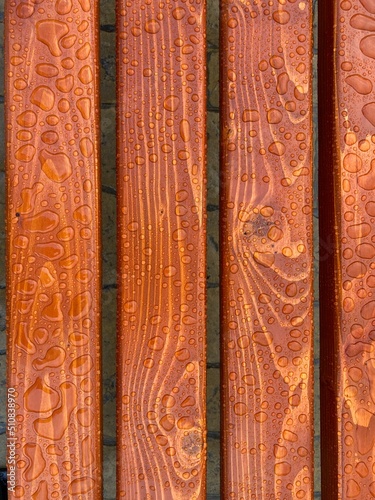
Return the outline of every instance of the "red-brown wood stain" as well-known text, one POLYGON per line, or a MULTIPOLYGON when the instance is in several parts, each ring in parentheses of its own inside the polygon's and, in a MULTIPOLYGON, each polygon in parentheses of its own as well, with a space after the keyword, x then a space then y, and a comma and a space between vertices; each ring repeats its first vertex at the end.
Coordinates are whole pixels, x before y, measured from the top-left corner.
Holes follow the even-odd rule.
POLYGON ((101 498, 101 425, 99 329, 100 325, 100 269, 98 151, 98 7, 87 0, 58 0, 54 2, 36 0, 22 2, 6 1, 5 43, 6 55, 7 225, 8 387, 15 390, 16 429, 14 435, 8 432, 8 439, 15 438, 15 489, 9 491, 9 498, 34 499, 101 498))
POLYGON ((312 312, 313 294, 312 271, 312 114, 311 64, 312 58, 312 2, 246 2, 239 0, 221 0, 221 240, 222 415, 222 495, 224 499, 313 498, 313 395, 312 312))
POLYGON ((161 2, 157 0, 117 1, 118 64, 117 94, 118 102, 118 163, 117 168, 118 216, 118 274, 119 282, 118 317, 118 463, 118 498, 197 499, 205 498, 206 421, 205 416, 205 271, 205 204, 206 98, 205 67, 205 2, 200 0, 161 2))
POLYGON ((375 373, 374 338, 375 302, 373 298, 375 283, 374 245, 375 187, 374 163, 375 121, 374 83, 375 65, 374 4, 367 0, 322 3, 319 17, 321 23, 319 45, 324 51, 319 59, 320 152, 321 160, 320 186, 321 284, 320 288, 321 316, 321 358, 322 362, 321 383, 321 399, 322 490, 323 498, 375 498, 374 440, 375 436, 375 394, 374 383, 375 373))

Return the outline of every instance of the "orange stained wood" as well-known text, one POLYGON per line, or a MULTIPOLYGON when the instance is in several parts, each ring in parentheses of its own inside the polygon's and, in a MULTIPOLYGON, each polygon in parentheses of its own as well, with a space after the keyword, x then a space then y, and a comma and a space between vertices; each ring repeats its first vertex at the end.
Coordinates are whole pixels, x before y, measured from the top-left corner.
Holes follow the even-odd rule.
POLYGON ((311 114, 312 2, 275 2, 266 6, 263 2, 232 0, 222 0, 221 9, 221 142, 222 148, 221 249, 222 395, 222 496, 226 499, 311 499, 313 495, 313 481, 312 300, 312 141, 311 114))
POLYGON ((98 103, 98 3, 85 0, 71 0, 15 2, 11 0, 6 3, 5 39, 6 43, 7 237, 8 372, 7 379, 9 389, 8 452, 9 478, 15 480, 8 493, 10 499, 57 499, 80 498, 101 499, 101 431, 99 327, 100 275, 99 260, 98 103))
POLYGON ((119 287, 118 318, 118 497, 132 499, 205 499, 206 424, 205 419, 205 201, 206 100, 205 19, 205 2, 201 0, 182 1, 136 0, 131 1, 119 0, 117 5, 118 107, 118 265, 119 287))
POLYGON ((326 498, 362 499, 375 497, 375 468, 374 464, 375 426, 375 303, 374 298, 375 276, 375 233, 374 229, 375 217, 375 96, 374 91, 375 63, 375 3, 368 0, 322 3, 320 17, 322 22, 320 35, 325 44, 326 53, 320 64, 320 100, 326 114, 326 121, 321 120, 321 150, 327 163, 322 170, 320 191, 321 233, 321 255, 322 267, 321 277, 322 331, 322 491, 326 498))

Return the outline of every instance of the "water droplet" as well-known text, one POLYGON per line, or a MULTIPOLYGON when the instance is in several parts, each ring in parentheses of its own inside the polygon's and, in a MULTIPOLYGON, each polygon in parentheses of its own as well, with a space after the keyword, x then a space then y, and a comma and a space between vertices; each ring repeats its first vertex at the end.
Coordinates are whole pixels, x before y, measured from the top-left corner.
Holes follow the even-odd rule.
POLYGON ((49 417, 45 418, 40 418, 34 421, 34 429, 38 435, 47 439, 56 441, 61 439, 69 424, 70 416, 77 406, 77 396, 76 387, 71 382, 64 382, 59 387, 61 395, 61 404, 59 408, 55 409, 49 417))
POLYGON ((72 89, 74 85, 74 79, 73 75, 69 74, 61 78, 56 79, 55 84, 56 87, 60 92, 65 93, 69 93, 72 89))
MULTIPOLYGON (((89 477, 83 477, 75 479, 70 483, 68 490, 70 494, 75 496, 80 495, 86 495, 91 491, 93 490, 95 486, 95 482, 93 478, 89 477)), ((80 0, 81 5, 83 2, 83 0, 80 0)))
POLYGON ((276 463, 274 467, 275 475, 280 476, 284 476, 288 475, 291 471, 291 466, 289 463, 285 462, 279 462, 281 463, 276 463))
POLYGON ((177 422, 177 427, 180 429, 188 430, 194 428, 195 424, 194 419, 193 417, 185 416, 183 417, 181 417, 177 422))
POLYGON ((91 47, 89 43, 87 42, 81 47, 76 52, 76 56, 79 60, 83 60, 89 57, 89 56, 91 52, 91 47))
POLYGON ((47 131, 42 133, 41 138, 44 143, 48 145, 52 145, 56 143, 57 142, 59 138, 58 134, 54 131, 47 131))
POLYGON ((363 6, 369 13, 374 14, 375 14, 375 4, 374 6, 373 0, 360 0, 360 1, 363 6))
MULTIPOLYGON (((359 75, 355 74, 356 75, 351 75, 347 77, 345 81, 358 93, 362 95, 366 95, 371 93, 373 88, 373 85, 371 81, 359 75)), ((375 25, 375 20, 374 23, 375 25)))
POLYGON ((27 323, 21 322, 16 326, 16 333, 15 342, 17 346, 28 354, 35 354, 36 350, 35 346, 30 337, 29 328, 27 323))
POLYGON ((234 404, 234 405, 233 409, 235 414, 239 416, 243 416, 247 414, 248 410, 247 405, 244 403, 239 402, 239 403, 234 404))
POLYGON ((32 412, 41 413, 52 411, 59 404, 60 398, 59 393, 54 389, 44 382, 42 378, 37 377, 35 381, 25 392, 24 397, 25 407, 28 411, 32 412))
POLYGON ((348 479, 347 483, 346 496, 348 498, 354 498, 358 497, 359 494, 360 496, 361 490, 359 484, 353 479, 348 479))
POLYGON ((94 365, 92 358, 89 354, 85 354, 85 355, 80 356, 72 361, 69 367, 70 372, 75 376, 81 376, 85 375, 91 371, 94 365))
POLYGON ((351 173, 355 173, 361 170, 362 166, 362 162, 361 158, 357 155, 353 153, 349 153, 344 157, 343 162, 343 166, 345 170, 351 173))
POLYGON ((167 110, 172 112, 177 110, 179 106, 180 102, 180 100, 177 96, 171 95, 164 100, 164 108, 167 110))
POLYGON ((56 12, 60 15, 65 15, 69 13, 71 11, 72 7, 72 0, 56 0, 55 6, 56 12))
POLYGON ((273 336, 271 332, 265 331, 266 332, 261 331, 257 331, 252 334, 252 338, 255 343, 264 346, 268 346, 272 344, 273 340, 273 336))
POLYGON ((26 230, 32 232, 37 232, 46 233, 51 231, 57 227, 59 223, 59 216, 55 213, 49 210, 44 211, 40 212, 31 217, 24 218, 22 221, 22 227, 26 230))
POLYGON ((35 370, 43 370, 46 368, 56 368, 62 365, 65 359, 66 355, 65 351, 61 347, 55 346, 48 349, 45 354, 44 358, 35 358, 32 363, 35 370))
POLYGON ((147 33, 154 34, 158 33, 161 27, 159 22, 157 20, 153 19, 148 21, 145 24, 145 30, 147 33))
POLYGON ((34 14, 34 9, 35 9, 34 5, 25 2, 21 2, 17 7, 16 12, 18 17, 22 19, 26 19, 30 17, 34 14))
POLYGON ((59 44, 60 39, 66 35, 70 31, 66 23, 55 20, 42 20, 37 22, 36 29, 37 39, 43 43, 48 47, 50 51, 53 56, 58 57, 62 54, 59 44))
POLYGON ((183 119, 180 123, 180 134, 183 141, 186 142, 190 141, 190 124, 188 120, 183 119))
POLYGON ((58 153, 54 154, 44 149, 39 153, 39 158, 43 172, 45 173, 48 178, 55 182, 60 183, 64 182, 68 178, 72 175, 72 166, 69 158, 66 154, 62 153, 58 153))
POLYGON ((179 20, 183 19, 186 14, 186 12, 184 8, 182 7, 178 7, 172 11, 172 13, 173 17, 177 20, 179 20))
POLYGON ((356 248, 356 252, 359 257, 365 259, 372 259, 375 255, 375 249, 373 245, 366 243, 365 243, 358 245, 356 248))
POLYGON ((164 395, 162 399, 162 403, 166 408, 170 408, 174 406, 175 406, 176 402, 175 398, 171 395, 167 394, 169 395, 164 395))
POLYGON ((22 146, 16 151, 15 156, 16 159, 22 162, 30 162, 34 158, 36 151, 35 147, 31 144, 27 144, 22 146))
POLYGON ((161 418, 160 422, 159 422, 161 426, 164 429, 168 432, 170 432, 174 427, 175 423, 175 419, 174 415, 170 414, 166 414, 165 416, 161 418))
POLYGON ((26 481, 29 482, 33 481, 41 475, 45 468, 46 464, 41 447, 35 443, 28 443, 23 447, 23 451, 28 460, 28 465, 23 472, 23 476, 26 481))
POLYGON ((94 77, 90 66, 86 65, 87 66, 82 67, 78 74, 78 76, 80 80, 83 84, 88 84, 92 82, 94 77))
POLYGON ((271 143, 268 149, 270 153, 271 153, 277 156, 281 156, 285 153, 286 149, 285 145, 281 142, 277 141, 272 143, 271 143))
POLYGON ((34 252, 41 257, 45 259, 54 260, 61 258, 64 254, 64 249, 60 243, 54 242, 48 243, 42 243, 34 245, 34 252))
POLYGON ((282 113, 278 110, 274 108, 272 108, 267 111, 267 119, 268 123, 273 124, 277 124, 281 122, 283 118, 283 117, 282 113))
POLYGON ((370 301, 363 306, 361 310, 361 316, 364 318, 362 319, 369 320, 375 318, 375 301, 370 301))
POLYGON ((349 226, 348 225, 347 232, 348 236, 351 238, 355 239, 359 238, 363 238, 367 236, 371 233, 371 227, 369 224, 365 223, 360 223, 362 224, 357 224, 349 226))
POLYGON ((272 226, 268 232, 267 236, 268 236, 269 239, 275 242, 276 242, 283 238, 284 234, 282 230, 279 228, 275 226, 272 226))
POLYGON ((76 321, 81 318, 87 316, 92 306, 92 296, 89 291, 85 291, 75 296, 72 300, 71 306, 69 311, 69 315, 72 319, 76 321))
POLYGON ((283 25, 288 23, 290 19, 290 15, 287 11, 283 10, 278 10, 273 13, 273 18, 275 21, 276 22, 282 25, 283 25))
POLYGON ((190 353, 188 349, 184 348, 177 351, 176 350, 175 356, 178 360, 182 362, 188 360, 190 357, 190 353))
POLYGON ((30 101, 45 111, 50 111, 54 106, 55 100, 55 96, 52 90, 48 87, 41 85, 43 86, 36 87, 32 93, 30 97, 30 101))
POLYGON ((269 252, 255 252, 253 256, 254 260, 259 264, 263 266, 268 268, 272 266, 274 263, 275 258, 274 254, 273 254, 269 252))
POLYGON ((164 342, 163 338, 159 336, 155 336, 148 341, 148 347, 153 350, 158 351, 162 350, 164 346, 164 342))
POLYGON ((77 103, 77 107, 82 116, 83 120, 87 120, 90 118, 91 112, 91 100, 87 97, 83 97, 80 99, 78 99, 77 103))
POLYGON ((245 122, 255 122, 259 121, 260 118, 258 110, 252 109, 245 109, 242 114, 242 120, 245 122))
POLYGON ((49 63, 42 63, 36 65, 36 72, 41 76, 47 78, 51 78, 56 76, 59 72, 58 68, 54 65, 49 63))

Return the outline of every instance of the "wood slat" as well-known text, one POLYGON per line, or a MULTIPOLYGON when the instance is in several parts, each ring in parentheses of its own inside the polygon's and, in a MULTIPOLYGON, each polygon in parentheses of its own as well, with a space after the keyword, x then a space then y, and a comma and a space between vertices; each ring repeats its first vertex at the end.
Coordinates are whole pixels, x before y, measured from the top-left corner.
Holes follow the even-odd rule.
POLYGON ((88 498, 101 499, 101 446, 100 359, 99 329, 100 325, 100 272, 98 150, 98 3, 85 0, 34 1, 20 2, 8 1, 5 5, 7 185, 7 228, 8 376, 8 460, 9 498, 46 499, 88 498))
POLYGON ((325 52, 319 65, 320 140, 321 157, 325 160, 320 173, 321 251, 321 318, 322 340, 321 353, 322 365, 321 382, 322 404, 322 491, 326 498, 375 498, 374 446, 375 442, 375 374, 374 337, 375 303, 372 292, 375 285, 374 262, 375 184, 374 180, 375 104, 374 94, 375 58, 374 41, 375 12, 374 3, 368 0, 321 3, 319 16, 321 24, 319 44, 325 52))
POLYGON ((205 450, 206 446, 205 397, 205 217, 205 154, 206 144, 205 91, 205 4, 204 0, 178 1, 132 1, 118 0, 117 34, 118 78, 117 82, 118 114, 118 272, 119 280, 118 323, 118 498, 180 499, 205 499, 205 450))
POLYGON ((312 271, 312 141, 311 114, 312 2, 244 2, 240 0, 221 0, 221 180, 221 309, 222 343, 222 495, 224 499, 313 498, 313 438, 312 271))

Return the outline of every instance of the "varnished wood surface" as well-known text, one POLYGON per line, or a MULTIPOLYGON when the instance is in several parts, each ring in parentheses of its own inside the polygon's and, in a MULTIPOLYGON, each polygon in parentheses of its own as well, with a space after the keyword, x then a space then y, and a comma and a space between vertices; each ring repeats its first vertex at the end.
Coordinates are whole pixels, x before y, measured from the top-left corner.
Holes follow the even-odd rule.
POLYGON ((311 499, 313 495, 313 475, 312 306, 312 117, 311 60, 312 2, 244 2, 240 0, 221 0, 221 147, 222 159, 221 224, 222 426, 222 496, 226 499, 311 499))
POLYGON ((202 0, 161 2, 154 0, 117 1, 118 64, 117 87, 118 109, 118 163, 117 167, 118 217, 118 361, 117 366, 118 388, 118 445, 117 494, 119 498, 140 499, 205 499, 206 420, 205 415, 205 156, 206 143, 205 4, 202 0))
POLYGON ((326 55, 319 66, 321 112, 326 113, 327 120, 320 123, 321 153, 326 159, 326 166, 320 185, 321 238, 324 244, 321 249, 321 260, 326 262, 326 276, 322 275, 321 290, 321 317, 322 339, 329 338, 322 346, 322 417, 322 472, 322 491, 325 498, 360 499, 375 497, 374 447, 375 443, 375 373, 374 338, 375 302, 373 296, 375 281, 374 267, 375 178, 374 174, 375 110, 374 84, 375 68, 375 12, 374 3, 368 0, 340 1, 321 6, 322 29, 320 33, 320 40, 324 39, 326 55), (323 217, 326 211, 329 218, 323 217))
POLYGON ((74 498, 101 499, 101 447, 100 356, 99 343, 100 309, 98 141, 98 45, 97 34, 98 12, 97 2, 86 0, 35 0, 22 2, 6 1, 5 12, 6 73, 7 207, 7 232, 8 380, 9 394, 15 397, 15 426, 8 429, 8 444, 14 443, 14 453, 8 449, 8 479, 15 478, 15 489, 9 491, 9 498, 41 500, 74 498))

